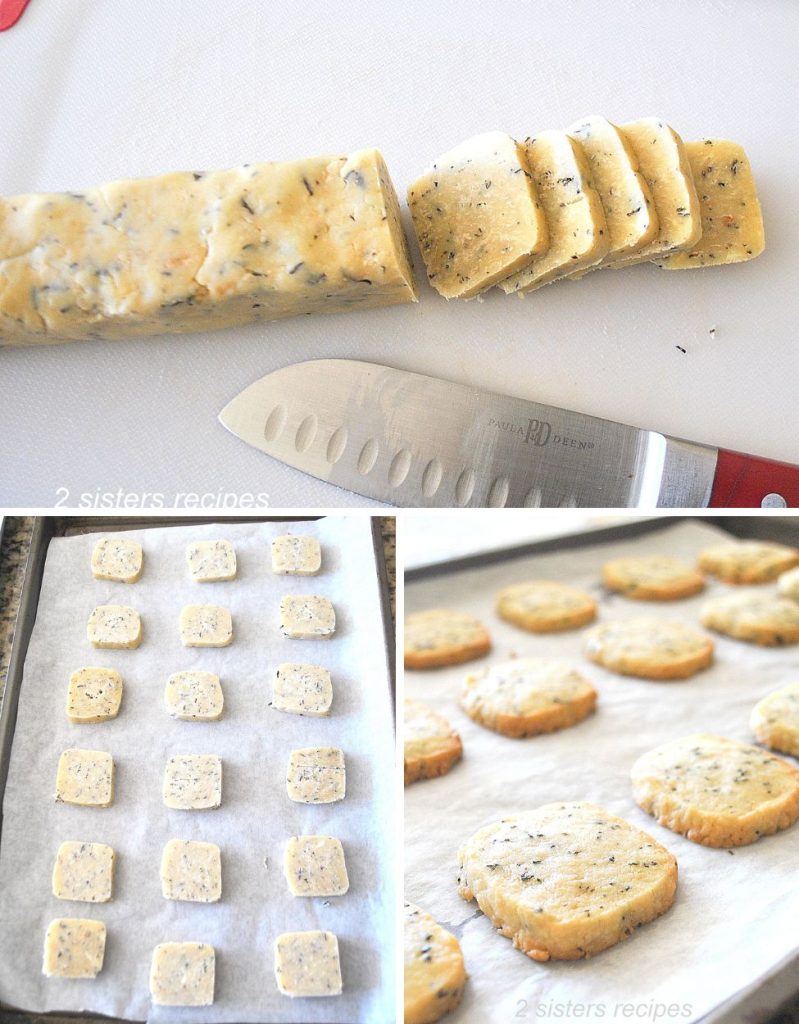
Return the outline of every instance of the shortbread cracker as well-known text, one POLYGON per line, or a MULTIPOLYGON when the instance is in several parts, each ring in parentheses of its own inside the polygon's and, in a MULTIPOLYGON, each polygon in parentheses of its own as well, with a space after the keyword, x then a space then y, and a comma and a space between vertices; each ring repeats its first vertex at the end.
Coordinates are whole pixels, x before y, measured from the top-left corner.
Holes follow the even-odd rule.
POLYGON ((713 847, 729 847, 745 845, 790 826, 799 818, 799 770, 784 760, 755 747, 722 737, 704 734, 695 734, 668 742, 642 755, 634 764, 631 774, 635 801, 662 825, 700 844, 713 847))
POLYGON ((799 566, 783 573, 778 577, 777 588, 779 595, 786 598, 799 601, 799 566))
POLYGON ((305 640, 330 639, 336 632, 336 619, 334 607, 327 597, 315 595, 290 595, 282 598, 280 604, 280 628, 282 635, 289 638, 305 640))
POLYGON ((61 844, 58 851, 52 877, 52 893, 58 899, 94 903, 105 903, 112 899, 115 852, 109 845, 99 843, 68 841, 61 844))
POLYGON ((494 927, 534 960, 573 959, 595 955, 631 935, 640 926, 670 909, 677 884, 677 862, 672 854, 647 834, 593 804, 578 802, 549 804, 490 824, 473 835, 459 851, 459 892, 465 900, 475 899, 494 927))
POLYGON ((769 694, 756 705, 750 716, 750 726, 758 741, 773 749, 799 758, 799 683, 792 683, 769 694))
POLYGON ((344 895, 348 891, 349 883, 342 844, 336 837, 309 835, 292 837, 287 840, 284 857, 284 871, 289 888, 294 896, 309 897, 327 897, 344 895))
POLYGON ((463 955, 457 938, 438 924, 432 916, 414 905, 406 902, 404 906, 404 1024, 432 1024, 446 1013, 458 1006, 462 998, 466 977, 463 955))
POLYGON ((590 595, 579 589, 558 581, 536 580, 517 584, 504 588, 497 596, 497 613, 504 619, 531 632, 553 632, 573 629, 593 620, 597 611, 596 603, 590 595))
POLYGON ((317 575, 321 567, 321 549, 318 539, 309 536, 286 535, 275 538, 272 542, 271 547, 272 572, 276 574, 283 575, 310 576, 317 575))
POLYGON ((651 555, 620 558, 606 562, 602 568, 602 579, 607 588, 631 599, 651 601, 667 601, 680 599, 699 593, 705 586, 704 577, 694 569, 669 556, 651 555))
POLYGON ((231 543, 225 540, 201 541, 190 543, 187 548, 187 561, 191 578, 197 582, 218 582, 231 580, 235 578, 237 573, 237 566, 235 549, 231 543))
POLYGON ((215 981, 215 950, 211 945, 201 942, 166 942, 154 947, 150 978, 150 990, 153 1004, 165 1006, 207 1006, 213 1004, 215 981))
POLYGON ((732 584, 752 584, 769 582, 775 579, 782 573, 795 566, 799 566, 799 549, 781 544, 751 540, 727 542, 711 546, 700 552, 698 562, 700 570, 716 576, 723 581, 732 584))
POLYGON ((87 623, 87 636, 90 643, 96 648, 113 649, 135 649, 140 645, 142 638, 142 624, 138 612, 131 607, 116 605, 102 605, 94 608, 87 623))
POLYGON ((181 610, 179 622, 181 643, 186 647, 220 648, 230 645, 233 639, 233 626, 231 614, 228 608, 212 605, 189 605, 181 610))
POLYGON ((183 671, 172 674, 168 679, 165 690, 165 706, 168 714, 177 719, 189 721, 216 721, 222 717, 224 705, 224 697, 219 677, 214 673, 202 671, 183 671))
POLYGON ((799 643, 799 603, 764 593, 736 592, 721 595, 707 602, 702 609, 701 618, 703 625, 733 638, 766 646, 780 646, 799 643))
POLYGON ((60 802, 84 806, 107 807, 112 804, 114 792, 114 763, 111 753, 101 751, 71 748, 62 752, 58 763, 55 800, 60 802))
POLYGON ((420 779, 437 777, 447 773, 462 755, 462 744, 459 736, 446 719, 431 708, 419 701, 404 699, 404 778, 405 786, 420 779))
POLYGON ((280 934, 275 941, 275 974, 278 987, 281 993, 290 997, 318 997, 338 995, 342 993, 342 981, 339 960, 338 940, 335 934, 323 930, 280 934))
POLYGON ((405 620, 404 637, 404 662, 407 669, 424 669, 458 664, 481 657, 491 648, 490 632, 477 620, 465 613, 436 609, 409 615, 405 620))
POLYGON ((329 671, 323 667, 314 665, 291 663, 282 663, 277 666, 273 683, 272 707, 286 713, 318 717, 327 716, 330 712, 333 695, 332 681, 329 671))
POLYGON ((714 643, 710 638, 695 630, 676 621, 642 617, 607 623, 595 627, 586 635, 585 652, 590 659, 617 673, 655 680, 681 679, 688 678, 709 665, 713 661, 714 643))
POLYGON ((587 717, 596 708, 597 692, 586 678, 565 662, 540 658, 520 658, 492 666, 467 676, 464 681, 460 705, 474 721, 506 736, 518 738, 532 736, 571 726, 587 717))
POLYGON ((198 841, 173 839, 166 844, 162 853, 161 872, 162 893, 164 898, 169 900, 208 903, 217 902, 222 895, 221 855, 220 848, 214 843, 198 841))

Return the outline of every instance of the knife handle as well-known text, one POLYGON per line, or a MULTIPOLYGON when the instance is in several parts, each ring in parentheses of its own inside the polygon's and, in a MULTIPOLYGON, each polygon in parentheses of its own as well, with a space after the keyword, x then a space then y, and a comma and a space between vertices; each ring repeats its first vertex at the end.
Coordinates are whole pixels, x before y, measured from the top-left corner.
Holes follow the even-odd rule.
POLYGON ((30 0, 0 0, 0 31, 4 31, 12 27, 18 21, 30 0))
POLYGON ((746 508, 775 507, 799 508, 799 467, 726 450, 719 450, 711 495, 708 507, 746 508))

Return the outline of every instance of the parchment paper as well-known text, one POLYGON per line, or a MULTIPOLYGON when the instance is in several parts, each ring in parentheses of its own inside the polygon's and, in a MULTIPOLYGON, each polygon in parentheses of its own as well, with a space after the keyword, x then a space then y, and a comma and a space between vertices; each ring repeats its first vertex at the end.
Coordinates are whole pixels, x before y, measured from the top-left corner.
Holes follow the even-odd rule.
POLYGON ((406 695, 427 702, 447 716, 464 741, 464 759, 448 776, 408 786, 405 799, 406 894, 459 936, 470 976, 461 1008, 451 1016, 452 1024, 516 1020, 669 1020, 694 1021, 799 949, 799 826, 732 852, 701 847, 658 825, 632 801, 629 769, 638 755, 660 742, 699 730, 753 742, 747 723, 751 707, 770 690, 799 678, 799 648, 767 649, 717 636, 716 665, 685 682, 659 683, 614 675, 580 656, 584 630, 534 636, 503 622, 494 614, 494 595, 503 585, 532 578, 557 578, 585 587, 599 599, 601 621, 650 613, 694 624, 705 598, 729 588, 710 581, 704 595, 673 603, 639 602, 605 594, 599 580, 600 566, 609 557, 632 553, 665 552, 693 562, 697 551, 722 533, 701 523, 682 523, 644 537, 519 560, 411 584, 406 591, 406 612, 446 606, 476 614, 491 628, 495 650, 475 666, 517 655, 550 655, 571 658, 595 684, 600 696, 596 714, 577 726, 549 735, 521 740, 507 739, 472 722, 458 706, 461 680, 469 666, 405 674, 406 695), (561 799, 594 801, 649 833, 678 856, 680 876, 676 902, 668 913, 618 945, 588 961, 534 963, 493 930, 487 918, 459 897, 456 886, 456 855, 459 845, 485 824, 509 814, 561 799))
POLYGON ((51 541, 36 621, 26 662, 5 799, 0 861, 0 999, 28 1010, 91 1010, 142 1021, 393 1021, 392 721, 378 585, 368 517, 352 516, 307 523, 228 524, 152 529, 129 534, 145 546, 144 577, 134 585, 94 581, 89 562, 97 534, 51 541), (338 934, 345 994, 335 998, 292 1000, 278 993, 273 972, 273 941, 280 932, 320 928, 338 934), (148 978, 153 947, 161 941, 207 941, 216 948, 216 998, 212 1008, 150 1008, 148 978), (297 834, 329 834, 342 839, 350 881, 350 892, 339 898, 294 898, 281 869, 285 839, 297 834), (101 905, 61 901, 51 895, 50 878, 58 844, 69 839, 109 843, 119 854, 113 902, 101 905), (159 886, 162 847, 171 838, 208 840, 222 847, 223 893, 221 903, 209 905, 164 900, 159 886), (45 979, 40 970, 46 925, 56 916, 103 919, 109 929, 104 968, 96 980, 45 979), (59 752, 71 746, 111 751, 118 775, 113 806, 105 810, 56 804, 53 795, 59 752), (340 745, 347 761, 347 796, 330 806, 293 804, 286 795, 285 768, 293 747, 340 745), (187 812, 166 809, 160 796, 166 758, 175 753, 216 753, 223 761, 223 800, 219 809, 187 812), (272 671, 281 660, 325 664, 333 677, 334 697, 330 717, 317 719, 284 714, 270 708, 272 671), (115 666, 125 680, 121 712, 115 721, 83 726, 69 724, 64 710, 70 671, 85 665, 115 666), (171 720, 163 708, 165 681, 172 671, 204 668, 220 675, 225 698, 224 718, 212 724, 171 720), (336 607, 337 633, 330 641, 291 641, 280 636, 277 615, 282 594, 326 594, 336 607), (86 621, 95 604, 130 604, 142 614, 144 639, 137 651, 94 650, 86 640, 86 621), (222 649, 186 649, 179 643, 178 616, 189 603, 214 603, 230 607, 235 631, 232 645, 222 649), (270 538, 287 532, 317 535, 323 547, 322 573, 311 579, 271 574, 270 538), (237 548, 238 578, 230 583, 198 584, 190 580, 184 554, 190 540, 226 538, 237 548))

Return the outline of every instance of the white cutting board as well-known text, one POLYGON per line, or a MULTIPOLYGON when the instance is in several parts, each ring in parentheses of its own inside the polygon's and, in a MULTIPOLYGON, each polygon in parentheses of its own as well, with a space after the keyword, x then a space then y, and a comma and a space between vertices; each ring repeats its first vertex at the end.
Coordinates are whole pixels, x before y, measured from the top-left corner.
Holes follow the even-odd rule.
POLYGON ((795 137, 799 4, 792 0, 573 0, 422 2, 287 0, 33 0, 18 26, 0 36, 0 94, 3 98, 0 193, 81 188, 116 178, 379 146, 401 195, 416 174, 443 150, 476 132, 500 128, 520 137, 597 112, 619 121, 655 114, 670 121, 687 140, 711 134, 743 142, 757 176, 766 224, 767 253, 750 264, 683 273, 663 273, 648 265, 549 287, 523 301, 494 292, 483 302, 445 304, 424 282, 417 306, 297 320, 192 336, 0 350, 0 505, 139 505, 146 491, 166 505, 184 505, 186 491, 222 505, 225 493, 267 495, 271 506, 331 506, 367 503, 276 463, 230 436, 215 420, 220 407, 252 380, 287 363, 318 357, 350 357, 383 362, 755 454, 799 462, 796 251, 799 234, 795 137))

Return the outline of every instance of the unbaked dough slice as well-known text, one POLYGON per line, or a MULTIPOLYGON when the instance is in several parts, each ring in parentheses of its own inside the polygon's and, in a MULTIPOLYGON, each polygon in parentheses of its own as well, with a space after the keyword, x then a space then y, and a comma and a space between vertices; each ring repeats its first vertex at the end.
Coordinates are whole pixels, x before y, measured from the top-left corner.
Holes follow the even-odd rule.
POLYGON ((346 791, 346 775, 344 755, 341 749, 332 747, 301 748, 291 752, 287 772, 287 790, 289 798, 296 802, 317 804, 334 802, 344 798, 346 791))
POLYGON ((478 658, 487 653, 491 647, 491 637, 485 626, 469 614, 442 609, 433 609, 428 611, 409 614, 405 621, 404 632, 404 665, 410 669, 426 669, 457 664, 478 658))
POLYGON ((84 806, 109 807, 112 803, 114 792, 114 762, 111 754, 101 751, 70 748, 61 753, 58 764, 55 800, 60 802, 84 806))
POLYGON ((184 810, 217 808, 221 805, 222 787, 222 762, 218 755, 177 755, 170 758, 165 769, 163 789, 163 801, 167 807, 184 810))
POLYGON ((414 905, 406 902, 404 908, 404 1024, 431 1024, 460 1004, 466 979, 463 955, 457 938, 439 925, 432 916, 414 905))
POLYGON ((489 132, 469 139, 442 155, 408 189, 408 204, 430 284, 445 298, 470 298, 529 264, 532 258, 546 251, 549 241, 545 216, 538 199, 523 147, 504 132, 489 132))
POLYGON ((799 758, 799 683, 792 683, 769 694, 756 705, 750 716, 750 727, 759 741, 770 748, 799 758))
POLYGON ((224 698, 219 677, 214 672, 196 671, 180 671, 171 675, 167 682, 165 692, 165 704, 167 712, 174 718, 190 721, 217 721, 223 716, 224 698))
MULTIPOLYGON (((618 127, 600 116, 590 116, 570 126, 568 131, 582 146, 588 160, 593 183, 599 194, 607 222, 610 243, 607 256, 594 267, 605 266, 620 258, 641 251, 654 240, 658 231, 658 219, 650 189, 639 170, 638 159, 629 141, 618 127)), ((584 270, 571 275, 578 278, 588 271, 584 270)))
POLYGON ((342 844, 338 838, 325 836, 299 836, 290 838, 286 843, 284 859, 284 871, 290 891, 296 896, 311 897, 316 896, 323 897, 344 895, 348 890, 349 884, 342 844))
POLYGON ((168 942, 157 945, 154 949, 150 976, 150 991, 153 1004, 167 1006, 208 1006, 214 1003, 215 969, 215 950, 210 944, 199 942, 168 942))
POLYGON ((51 921, 47 929, 44 949, 43 972, 46 976, 76 979, 94 979, 103 968, 106 937, 106 927, 103 922, 89 919, 62 918, 51 921))
POLYGON ((703 625, 733 638, 765 646, 781 646, 799 643, 799 604, 791 600, 761 593, 735 592, 721 595, 708 601, 702 609, 701 618, 703 625))
POLYGON ((695 734, 665 743, 644 754, 635 762, 631 773, 634 796, 638 804, 662 825, 700 844, 713 847, 729 847, 745 845, 790 826, 799 818, 799 770, 785 761, 757 747, 714 735, 695 734))
POLYGON ((220 848, 214 843, 198 841, 173 839, 166 844, 162 853, 161 870, 162 893, 165 899, 180 901, 210 903, 219 901, 222 891, 221 858, 220 848))
POLYGON ((114 649, 134 649, 140 645, 142 638, 142 624, 138 612, 131 607, 116 605, 102 605, 94 608, 87 623, 87 634, 89 642, 97 648, 114 649))
POLYGON ((272 542, 271 549, 272 570, 275 574, 284 575, 311 576, 319 574, 321 566, 321 549, 318 539, 308 536, 286 535, 275 538, 272 542))
POLYGON ((281 712, 317 717, 329 715, 333 694, 331 677, 328 670, 320 666, 291 663, 283 663, 277 666, 273 683, 272 706, 281 712))
POLYGON ((180 635, 183 646, 217 648, 230 645, 233 638, 233 627, 231 614, 228 608, 212 605, 191 605, 183 608, 180 615, 180 635))
POLYGON ((597 692, 584 676, 566 662, 543 658, 517 658, 465 676, 460 703, 470 718, 489 729, 514 738, 528 737, 568 727, 582 721, 596 708, 597 692))
POLYGON ((95 579, 132 583, 140 579, 143 569, 143 550, 141 544, 132 540, 116 537, 110 537, 98 541, 93 551, 91 562, 92 573, 95 579))
POLYGON ((708 139, 685 144, 700 202, 703 234, 690 249, 654 259, 659 266, 669 271, 744 262, 760 255, 765 247, 763 219, 750 164, 743 148, 738 143, 717 139, 708 139))
POLYGON ((698 564, 700 570, 716 576, 724 582, 732 584, 754 584, 771 582, 792 567, 799 566, 799 548, 776 543, 752 540, 740 540, 716 544, 704 549, 699 553, 698 564))
POLYGON ((523 294, 578 271, 588 268, 602 260, 608 252, 610 242, 605 215, 599 195, 593 185, 589 166, 581 146, 564 131, 546 131, 524 141, 524 147, 530 170, 548 226, 549 246, 545 253, 536 256, 528 266, 500 282, 499 287, 505 292, 523 294))
POLYGON ((280 629, 284 636, 296 639, 329 639, 335 634, 336 622, 334 607, 328 598, 314 595, 290 595, 282 598, 280 605, 280 629))
POLYGON ((677 881, 677 863, 673 855, 646 833, 592 803, 552 803, 487 825, 470 838, 459 851, 459 894, 468 901, 474 899, 493 925, 533 960, 574 959, 595 955, 633 934, 637 928, 667 911, 673 902, 677 881))
POLYGON ((277 937, 275 945, 275 974, 278 987, 281 993, 290 997, 317 997, 339 995, 342 991, 342 982, 339 959, 338 941, 335 934, 325 931, 283 933, 277 937))
POLYGON ((420 779, 437 777, 447 773, 462 755, 462 745, 460 737, 445 718, 423 703, 405 698, 404 706, 404 780, 405 786, 420 779))
POLYGON ((586 635, 585 653, 592 660, 620 674, 656 680, 682 679, 687 678, 710 665, 714 654, 714 643, 711 638, 680 622, 647 617, 638 617, 594 626, 586 635))
POLYGON ((650 243, 632 255, 624 256, 613 262, 610 266, 626 266, 660 257, 676 250, 692 249, 703 234, 699 200, 686 148, 680 136, 665 122, 656 118, 645 118, 619 126, 631 145, 638 161, 640 171, 651 191, 658 220, 658 233, 650 243))
POLYGON ((119 673, 111 669, 99 667, 85 667, 72 673, 70 677, 67 700, 67 716, 72 724, 94 724, 117 717, 122 697, 123 689, 122 678, 119 673))
POLYGON ((58 899, 94 903, 105 903, 112 899, 115 858, 115 853, 111 846, 100 843, 68 841, 61 844, 58 851, 52 877, 52 893, 58 899))
POLYGON ((189 544, 187 548, 187 561, 191 578, 197 582, 216 582, 232 580, 236 577, 237 569, 236 553, 232 544, 226 540, 199 541, 189 544))

